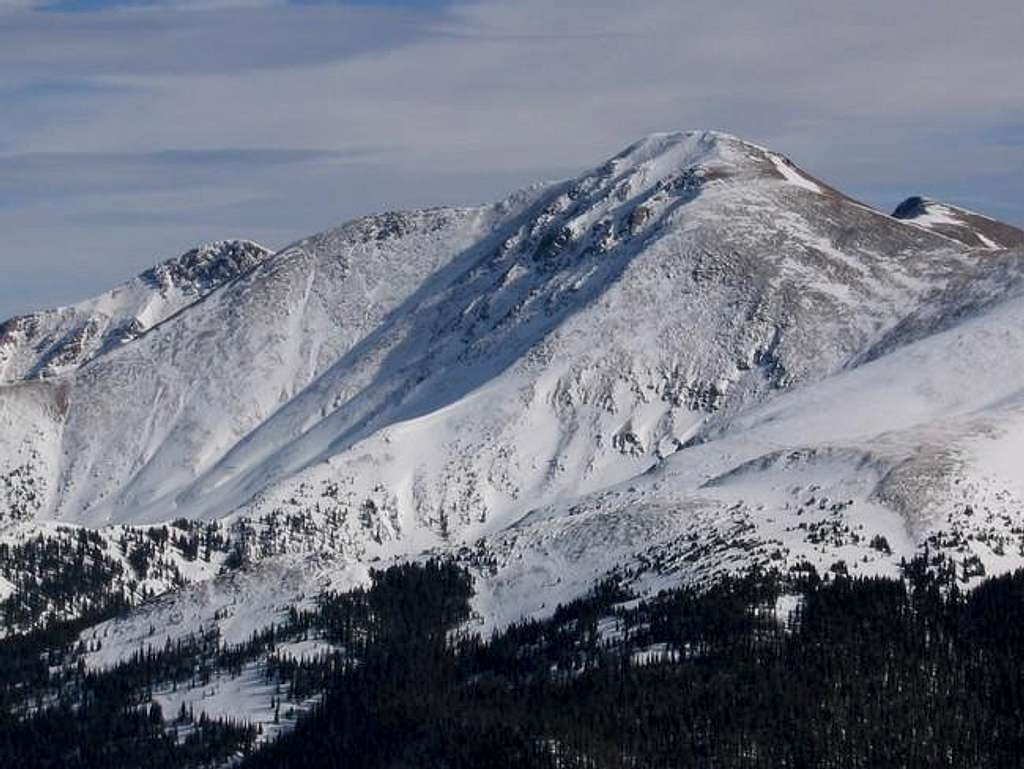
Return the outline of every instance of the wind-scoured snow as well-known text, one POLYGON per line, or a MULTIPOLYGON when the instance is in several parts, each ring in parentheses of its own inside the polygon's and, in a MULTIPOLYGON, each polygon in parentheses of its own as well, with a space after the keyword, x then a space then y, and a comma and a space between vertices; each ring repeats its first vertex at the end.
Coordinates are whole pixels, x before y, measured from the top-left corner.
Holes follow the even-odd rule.
POLYGON ((790 183, 813 192, 819 193, 823 192, 822 188, 817 184, 803 175, 797 170, 792 165, 786 158, 772 153, 768 153, 768 157, 780 175, 790 183))

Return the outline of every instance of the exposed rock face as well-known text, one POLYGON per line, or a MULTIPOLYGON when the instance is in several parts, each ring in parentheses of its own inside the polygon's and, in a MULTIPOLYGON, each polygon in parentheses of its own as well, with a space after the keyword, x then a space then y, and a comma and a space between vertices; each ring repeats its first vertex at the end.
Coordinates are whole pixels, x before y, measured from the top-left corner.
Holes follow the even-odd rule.
POLYGON ((152 283, 164 292, 177 288, 184 291, 190 291, 202 296, 253 269, 265 260, 271 253, 265 248, 250 241, 231 240, 215 242, 192 250, 175 259, 166 262, 142 274, 141 279, 152 283))
POLYGON ((988 250, 1014 248, 1024 246, 1024 230, 973 212, 954 206, 937 202, 920 196, 913 196, 902 202, 892 213, 895 218, 909 221, 959 241, 969 246, 988 250))

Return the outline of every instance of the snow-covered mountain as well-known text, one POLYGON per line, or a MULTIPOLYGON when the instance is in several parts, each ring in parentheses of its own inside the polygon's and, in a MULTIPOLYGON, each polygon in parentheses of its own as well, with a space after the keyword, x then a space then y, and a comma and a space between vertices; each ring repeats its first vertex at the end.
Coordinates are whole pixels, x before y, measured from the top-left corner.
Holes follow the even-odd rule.
MULTIPOLYGON (((554 606, 612 570, 651 587, 753 562, 886 571, 927 542, 991 570, 1017 564, 1022 550, 1024 478, 1017 466, 1024 365, 1022 254, 1001 234, 1014 228, 944 207, 976 240, 952 232, 936 205, 925 201, 888 216, 847 197, 770 150, 712 131, 652 135, 576 179, 532 187, 491 206, 385 214, 357 220, 269 255, 254 245, 219 245, 174 279, 141 278, 99 300, 3 325, 0 350, 8 349, 0 395, 0 511, 10 538, 68 523, 110 533, 183 519, 209 520, 255 564, 241 577, 225 577, 146 609, 145 628, 182 624, 154 621, 153 611, 250 627, 371 560, 446 549, 480 573, 479 608, 486 621, 499 622, 554 606), (110 336, 137 320, 139 331, 110 336)), ((132 646, 141 625, 121 622, 105 654, 132 646)))

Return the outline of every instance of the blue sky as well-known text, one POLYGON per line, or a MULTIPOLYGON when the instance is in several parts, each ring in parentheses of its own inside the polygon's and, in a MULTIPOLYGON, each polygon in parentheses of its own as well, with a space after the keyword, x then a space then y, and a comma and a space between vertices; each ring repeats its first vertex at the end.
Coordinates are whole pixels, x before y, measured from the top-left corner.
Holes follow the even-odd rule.
POLYGON ((356 2, 297 2, 282 0, 5 0, 0 12, 0 317, 81 299, 208 239, 249 236, 275 248, 358 215, 388 208, 485 202, 532 181, 562 177, 599 163, 644 133, 679 128, 720 128, 780 150, 813 173, 874 204, 889 209, 906 195, 924 193, 1024 224, 1024 17, 1017 2, 987 0, 983 13, 925 0, 820 3, 812 0, 700 3, 683 0, 516 0, 384 0, 356 2))

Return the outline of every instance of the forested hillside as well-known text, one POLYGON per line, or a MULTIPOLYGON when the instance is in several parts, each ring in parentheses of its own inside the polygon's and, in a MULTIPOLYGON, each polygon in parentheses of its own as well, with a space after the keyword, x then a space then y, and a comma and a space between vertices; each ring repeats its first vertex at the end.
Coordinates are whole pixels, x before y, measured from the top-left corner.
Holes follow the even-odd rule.
POLYGON ((616 581, 605 581, 585 598, 560 606, 548 620, 520 622, 486 638, 474 631, 471 576, 454 562, 434 560, 375 571, 369 588, 321 595, 314 610, 291 610, 277 625, 241 644, 225 644, 213 633, 147 652, 105 672, 87 671, 70 624, 4 640, 0 653, 0 753, 5 767, 173 767, 226 765, 241 760, 246 769, 341 767, 983 767, 1018 766, 1024 739, 1024 571, 989 579, 967 594, 960 587, 964 575, 945 558, 926 554, 904 565, 902 578, 853 578, 843 573, 817 574, 810 566, 784 574, 755 572, 638 600, 616 581), (278 687, 273 723, 292 722, 291 730, 271 730, 182 708, 164 713, 153 692, 208 687, 216 676, 235 675, 261 658, 260 675, 278 687), (289 641, 321 641, 323 652, 299 659, 282 654, 289 641))

